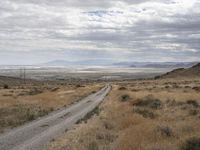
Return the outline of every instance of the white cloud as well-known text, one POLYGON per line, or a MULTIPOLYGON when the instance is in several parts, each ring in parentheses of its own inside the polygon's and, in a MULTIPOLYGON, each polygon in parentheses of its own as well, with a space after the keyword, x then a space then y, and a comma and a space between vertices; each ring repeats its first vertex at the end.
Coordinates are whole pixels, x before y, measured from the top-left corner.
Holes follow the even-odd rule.
MULTIPOLYGON (((154 55, 159 53, 159 58, 168 58, 166 55, 175 59, 184 55, 183 62, 185 57, 192 58, 200 56, 200 35, 200 4, 199 0, 116 0, 85 0, 84 2, 80 0, 65 0, 61 1, 53 0, 5 0, 0 2, 0 53, 3 52, 1 57, 9 56, 12 52, 12 57, 20 55, 24 52, 30 52, 31 56, 41 51, 45 51, 44 60, 51 58, 46 56, 51 53, 61 53, 54 59, 59 59, 65 52, 70 55, 69 51, 74 51, 78 54, 87 51, 87 57, 93 58, 93 51, 98 51, 99 56, 94 57, 101 57, 101 50, 103 55, 105 51, 109 51, 115 56, 117 52, 117 60, 123 55, 123 59, 138 59, 135 57, 140 57, 147 54, 151 55, 152 62, 154 55), (60 50, 62 48, 62 54, 60 50), (133 55, 127 55, 131 53, 133 55)), ((70 59, 76 59, 74 54, 70 59)), ((148 58, 144 58, 142 61, 146 61, 148 58)))

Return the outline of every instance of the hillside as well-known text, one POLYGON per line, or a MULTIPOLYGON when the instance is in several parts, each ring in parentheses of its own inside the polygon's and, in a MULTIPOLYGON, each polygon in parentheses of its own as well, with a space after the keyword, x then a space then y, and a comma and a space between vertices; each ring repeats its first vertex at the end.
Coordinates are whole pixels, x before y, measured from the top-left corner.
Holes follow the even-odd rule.
POLYGON ((200 63, 197 64, 192 67, 187 69, 183 68, 176 69, 163 75, 155 77, 157 79, 173 78, 188 77, 200 77, 200 63))
MULTIPOLYGON (((23 84, 24 82, 24 80, 16 77, 1 76, 0 77, 0 87, 3 87, 4 85, 13 86, 18 86, 23 84)), ((26 79, 25 83, 26 82, 28 84, 39 83, 37 81, 29 79, 26 79)))

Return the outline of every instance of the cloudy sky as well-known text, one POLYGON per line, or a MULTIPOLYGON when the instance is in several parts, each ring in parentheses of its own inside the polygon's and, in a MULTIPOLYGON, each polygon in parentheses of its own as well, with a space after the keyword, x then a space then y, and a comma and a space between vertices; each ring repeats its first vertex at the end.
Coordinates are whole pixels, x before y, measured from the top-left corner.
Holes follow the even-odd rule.
POLYGON ((69 61, 90 60, 115 61, 200 61, 200 0, 0 0, 0 64, 35 64, 55 60, 65 60, 69 61))

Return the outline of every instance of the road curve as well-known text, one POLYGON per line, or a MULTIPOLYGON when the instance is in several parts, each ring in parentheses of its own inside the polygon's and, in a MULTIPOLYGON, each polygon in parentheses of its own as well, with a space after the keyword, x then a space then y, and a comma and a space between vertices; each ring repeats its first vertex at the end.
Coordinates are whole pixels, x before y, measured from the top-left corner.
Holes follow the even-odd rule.
POLYGON ((77 103, 58 111, 56 111, 45 117, 43 117, 18 128, 14 129, 7 133, 0 135, 0 150, 42 150, 43 148, 48 142, 62 134, 67 130, 73 127, 74 124, 79 120, 83 118, 86 114, 90 112, 102 102, 107 94, 109 93, 111 89, 111 85, 106 85, 106 86, 96 93, 89 96, 83 99, 77 103))

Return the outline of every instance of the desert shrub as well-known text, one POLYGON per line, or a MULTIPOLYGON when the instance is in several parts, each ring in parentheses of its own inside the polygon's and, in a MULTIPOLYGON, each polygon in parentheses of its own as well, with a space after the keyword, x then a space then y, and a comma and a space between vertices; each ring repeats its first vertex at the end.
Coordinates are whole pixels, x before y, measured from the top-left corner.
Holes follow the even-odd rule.
POLYGON ((79 85, 76 85, 77 88, 82 86, 78 84, 79 85))
POLYGON ((189 110, 189 115, 190 115, 194 116, 198 114, 200 112, 196 109, 193 109, 189 110))
POLYGON ((124 87, 120 87, 119 90, 126 90, 128 88, 124 87))
POLYGON ((61 88, 57 87, 54 87, 56 88, 52 88, 51 91, 54 92, 59 90, 61 88))
POLYGON ((3 96, 7 97, 12 96, 14 95, 10 94, 3 94, 3 96))
POLYGON ((54 108, 52 106, 50 109, 50 112, 54 111, 54 108))
POLYGON ((126 102, 126 101, 130 100, 130 96, 126 94, 125 94, 121 96, 121 100, 122 102, 126 102))
POLYGON ((168 107, 174 107, 181 106, 181 110, 182 108, 183 110, 187 108, 185 104, 187 103, 183 102, 177 101, 173 99, 172 100, 168 99, 167 101, 166 99, 166 103, 168 107))
POLYGON ((200 87, 193 87, 192 89, 198 92, 200 92, 200 87))
POLYGON ((27 95, 34 95, 41 94, 43 91, 39 89, 35 88, 27 93, 29 94, 27 95))
POLYGON ((179 88, 181 87, 176 84, 175 85, 174 83, 173 88, 179 88))
POLYGON ((183 88, 192 88, 190 86, 186 86, 183 88))
POLYGON ((49 111, 44 109, 40 109, 38 112, 38 116, 42 117, 49 114, 49 111))
POLYGON ((173 132, 171 128, 167 126, 159 126, 158 128, 157 126, 157 130, 161 133, 161 135, 168 137, 169 137, 173 136, 173 132))
POLYGON ((110 130, 112 130, 114 128, 113 124, 109 123, 111 122, 106 121, 105 123, 104 121, 104 125, 105 129, 110 130))
POLYGON ((171 87, 167 85, 167 86, 164 87, 167 88, 167 89, 171 87))
POLYGON ((133 89, 130 91, 135 92, 139 92, 141 90, 139 89, 133 89))
POLYGON ((56 141, 53 137, 50 141, 51 142, 55 142, 56 141))
POLYGON ((159 99, 155 98, 151 95, 149 95, 141 99, 139 99, 133 104, 136 106, 144 107, 148 107, 152 109, 157 109, 161 108, 162 104, 162 103, 159 99))
POLYGON ((107 135, 106 133, 104 137, 105 141, 112 143, 113 141, 114 143, 115 136, 111 134, 107 133, 107 135))
POLYGON ((145 118, 149 118, 154 119, 156 117, 155 113, 147 109, 143 108, 134 108, 133 111, 135 113, 137 113, 141 115, 145 118))
POLYGON ((99 150, 99 149, 98 145, 96 141, 94 141, 88 144, 88 148, 86 149, 91 150, 99 150))
POLYGON ((35 115, 34 114, 30 114, 29 116, 28 114, 27 120, 30 121, 34 120, 35 119, 35 115))
POLYGON ((105 139, 104 138, 104 134, 102 133, 97 133, 96 135, 96 139, 99 140, 105 139))
POLYGON ((26 115, 26 120, 28 121, 32 121, 36 118, 35 114, 28 109, 26 115))
POLYGON ((4 84, 3 87, 4 89, 8 89, 10 87, 6 84, 4 84))
POLYGON ((189 105, 191 105, 195 107, 199 107, 199 105, 197 101, 195 100, 188 100, 185 102, 189 105))
POLYGON ((76 86, 77 88, 84 87, 86 86, 78 84, 76 86))
POLYGON ((187 139, 183 144, 181 148, 181 150, 200 150, 200 138, 198 138, 194 137, 194 138, 187 139))
POLYGON ((99 140, 100 140, 104 139, 106 142, 110 143, 114 141, 115 137, 115 136, 109 133, 100 133, 102 132, 96 134, 96 139, 99 140))

